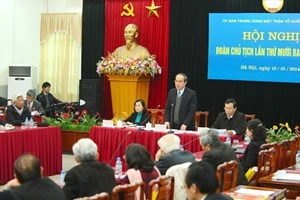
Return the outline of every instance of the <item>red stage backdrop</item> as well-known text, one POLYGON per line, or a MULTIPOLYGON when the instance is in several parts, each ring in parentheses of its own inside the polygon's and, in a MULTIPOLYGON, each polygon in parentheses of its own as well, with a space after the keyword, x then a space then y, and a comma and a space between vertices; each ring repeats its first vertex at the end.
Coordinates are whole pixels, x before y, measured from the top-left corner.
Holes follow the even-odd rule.
MULTIPOLYGON (((165 106, 165 102, 167 94, 168 72, 169 39, 169 27, 170 5, 170 0, 153 0, 156 6, 162 6, 157 10, 159 17, 158 17, 153 14, 149 17, 149 10, 144 7, 147 6, 151 6, 152 0, 133 0, 129 1, 119 0, 106 0, 105 29, 105 56, 107 56, 107 52, 113 52, 118 47, 125 44, 124 35, 124 29, 127 24, 132 23, 136 24, 139 28, 139 32, 138 43, 146 47, 150 53, 156 55, 156 59, 162 70, 162 74, 157 76, 151 81, 149 93, 148 108, 154 108, 160 105, 163 109, 165 106), (123 11, 128 12, 122 7, 130 3, 134 6, 134 17, 128 16, 120 16, 123 11)), ((113 116, 112 109, 109 82, 105 76, 104 81, 104 89, 103 93, 104 97, 103 108, 103 118, 110 118, 113 116)))

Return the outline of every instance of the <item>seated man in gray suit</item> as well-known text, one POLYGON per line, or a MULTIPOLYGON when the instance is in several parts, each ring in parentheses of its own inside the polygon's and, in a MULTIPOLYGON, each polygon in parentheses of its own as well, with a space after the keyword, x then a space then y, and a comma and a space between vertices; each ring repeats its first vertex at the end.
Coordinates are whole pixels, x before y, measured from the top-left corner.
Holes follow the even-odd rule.
POLYGON ((36 92, 33 90, 31 89, 27 91, 26 96, 26 100, 24 102, 24 107, 28 109, 31 114, 34 115, 40 116, 41 115, 45 115, 45 112, 40 102, 39 102, 35 99, 36 95, 36 92))

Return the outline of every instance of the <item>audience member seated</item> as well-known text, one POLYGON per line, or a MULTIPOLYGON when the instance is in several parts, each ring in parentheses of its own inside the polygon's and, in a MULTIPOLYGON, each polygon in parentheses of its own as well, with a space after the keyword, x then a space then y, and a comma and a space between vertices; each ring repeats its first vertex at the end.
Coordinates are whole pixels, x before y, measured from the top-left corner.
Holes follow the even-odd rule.
MULTIPOLYGON (((125 154, 124 158, 128 167, 128 169, 125 177, 120 179, 121 180, 117 183, 124 184, 128 184, 144 182, 145 184, 145 194, 147 194, 147 192, 148 186, 150 181, 159 177, 160 173, 151 157, 151 156, 147 149, 143 146, 139 144, 130 144, 125 150, 125 154)), ((137 193, 139 194, 139 190, 137 193)))
POLYGON ((65 200, 64 194, 60 187, 48 178, 43 178, 43 167, 41 167, 40 162, 37 158, 32 155, 28 154, 24 154, 15 161, 14 166, 14 173, 16 178, 10 181, 6 184, 3 192, 0 192, 0 199, 11 200, 65 200))
POLYGON ((26 96, 26 100, 24 102, 24 107, 28 109, 31 114, 34 115, 38 116, 45 115, 45 112, 41 104, 41 103, 36 100, 35 101, 36 93, 34 90, 31 89, 27 91, 26 96))
POLYGON ((246 134, 250 137, 251 141, 248 145, 241 160, 241 163, 245 172, 247 172, 249 168, 254 167, 252 166, 257 166, 258 162, 258 156, 260 149, 261 145, 266 143, 266 128, 264 127, 262 122, 258 119, 254 119, 247 122, 247 125, 246 134))
POLYGON ((221 194, 216 192, 219 186, 218 180, 216 174, 214 170, 210 164, 204 161, 199 161, 201 162, 196 162, 189 166, 189 168, 185 178, 185 181, 186 187, 185 187, 188 198, 188 200, 231 200, 232 198, 224 194, 221 194))
POLYGON ((232 98, 230 98, 225 101, 225 106, 224 108, 225 112, 222 112, 218 114, 217 118, 211 128, 222 129, 227 129, 226 133, 229 134, 238 134, 242 136, 244 135, 246 128, 246 122, 244 114, 238 111, 237 110, 237 105, 236 101, 232 98))
POLYGON ((127 123, 125 124, 135 124, 139 125, 144 126, 150 121, 150 115, 148 114, 146 106, 144 100, 140 99, 139 99, 134 102, 134 111, 128 118, 123 121, 127 123))
POLYGON ((50 93, 51 85, 49 82, 44 82, 42 85, 42 89, 41 93, 37 95, 36 99, 41 103, 44 110, 45 110, 47 118, 48 117, 53 117, 54 115, 53 110, 50 110, 50 106, 55 105, 53 104, 61 103, 61 101, 57 99, 50 93))
POLYGON ((65 194, 66 200, 72 200, 79 197, 91 196, 102 192, 106 192, 112 195, 112 190, 116 185, 114 174, 114 170, 108 165, 97 161, 98 157, 98 150, 97 146, 91 139, 87 138, 83 138, 73 145, 73 151, 76 161, 81 164, 74 167, 67 172, 65 178, 65 186, 62 188, 65 194))
POLYGON ((6 121, 11 124, 15 126, 21 126, 22 122, 24 122, 26 118, 30 119, 31 117, 31 115, 28 109, 24 107, 24 103, 23 96, 20 94, 16 94, 15 96, 14 94, 12 98, 13 104, 7 107, 6 114, 6 121))
POLYGON ((176 135, 172 134, 168 134, 161 137, 158 141, 158 145, 160 148, 157 152, 155 156, 156 165, 162 175, 165 175, 167 170, 172 166, 179 164, 181 164, 187 162, 195 162, 195 157, 191 152, 185 151, 180 150, 180 138, 176 135))
POLYGON ((0 96, 0 107, 6 107, 7 105, 7 101, 9 101, 5 98, 0 96))
POLYGON ((241 164, 235 152, 231 146, 227 144, 220 141, 218 134, 216 130, 210 130, 204 130, 200 135, 200 143, 204 152, 202 160, 207 162, 211 164, 214 170, 216 170, 218 165, 222 164, 231 160, 236 160, 238 163, 238 174, 237 185, 247 185, 248 183, 244 172, 241 164))

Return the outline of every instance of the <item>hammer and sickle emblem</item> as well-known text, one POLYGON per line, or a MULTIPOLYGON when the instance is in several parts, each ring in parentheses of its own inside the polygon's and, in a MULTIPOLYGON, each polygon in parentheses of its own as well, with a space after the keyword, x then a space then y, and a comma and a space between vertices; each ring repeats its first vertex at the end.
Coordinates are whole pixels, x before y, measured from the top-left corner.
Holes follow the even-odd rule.
POLYGON ((135 16, 134 12, 134 8, 131 2, 128 3, 130 4, 125 4, 123 7, 124 10, 121 14, 121 16, 133 16, 131 17, 135 16))

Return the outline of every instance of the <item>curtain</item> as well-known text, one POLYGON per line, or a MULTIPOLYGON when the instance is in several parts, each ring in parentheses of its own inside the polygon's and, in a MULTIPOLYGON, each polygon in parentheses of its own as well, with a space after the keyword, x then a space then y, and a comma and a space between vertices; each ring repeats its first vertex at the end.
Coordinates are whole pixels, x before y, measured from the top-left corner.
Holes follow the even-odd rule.
MULTIPOLYGON (((108 51, 113 52, 116 48, 125 44, 124 36, 124 29, 127 24, 133 23, 139 26, 139 35, 138 39, 139 43, 144 46, 149 50, 150 54, 154 54, 158 63, 162 68, 162 74, 157 76, 151 81, 149 93, 148 108, 153 108, 159 105, 164 108, 167 91, 168 70, 169 40, 169 4, 170 0, 155 0, 154 2, 156 6, 162 6, 158 11, 159 18, 154 15, 148 17, 149 11, 145 6, 151 6, 151 1, 139 0, 134 0, 130 1, 134 7, 134 17, 123 17, 120 15, 123 10, 123 6, 129 2, 125 0, 106 0, 105 11, 105 52, 105 57, 108 51)), ((108 118, 112 117, 112 113, 110 91, 108 79, 104 78, 104 106, 103 108, 105 117, 108 118)))
POLYGON ((62 101, 66 101, 70 102, 74 101, 78 101, 79 85, 81 54, 81 13, 61 13, 59 14, 42 14, 41 25, 41 32, 40 45, 41 49, 40 66, 40 78, 39 85, 46 81, 51 83, 51 92, 54 96, 62 101))

